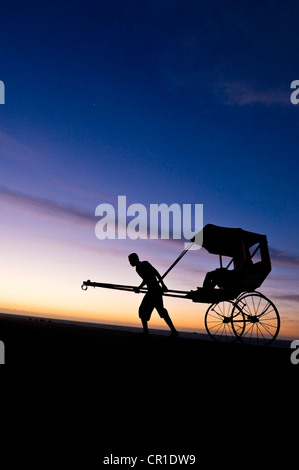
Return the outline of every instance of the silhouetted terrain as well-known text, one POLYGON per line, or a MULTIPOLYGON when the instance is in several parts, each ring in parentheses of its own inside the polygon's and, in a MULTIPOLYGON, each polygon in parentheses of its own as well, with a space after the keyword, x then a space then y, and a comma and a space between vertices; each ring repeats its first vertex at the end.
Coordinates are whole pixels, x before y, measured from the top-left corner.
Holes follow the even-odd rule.
POLYGON ((61 466, 80 462, 84 468, 98 468, 106 455, 128 455, 145 457, 149 454, 197 454, 198 463, 206 457, 210 458, 216 447, 223 446, 239 422, 248 423, 254 414, 257 422, 265 421, 269 433, 277 421, 279 399, 276 392, 296 373, 296 367, 290 363, 290 349, 272 347, 266 348, 248 347, 237 343, 225 345, 203 340, 182 338, 171 340, 167 336, 151 335, 147 341, 139 334, 121 329, 97 328, 86 326, 2 315, 0 321, 0 339, 5 342, 6 364, 0 369, 3 380, 2 405, 9 415, 4 430, 10 462, 31 463, 35 461, 43 467, 46 461, 61 466))

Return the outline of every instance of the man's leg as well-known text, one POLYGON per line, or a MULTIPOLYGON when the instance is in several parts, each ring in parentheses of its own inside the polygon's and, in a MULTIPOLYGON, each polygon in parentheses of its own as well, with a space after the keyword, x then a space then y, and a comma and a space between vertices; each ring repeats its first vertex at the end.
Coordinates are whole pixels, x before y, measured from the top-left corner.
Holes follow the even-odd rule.
POLYGON ((178 334, 176 329, 175 328, 169 315, 167 310, 165 308, 164 310, 164 314, 163 318, 166 323, 170 329, 172 334, 175 335, 177 335, 178 334))
POLYGON ((143 327, 143 333, 146 335, 148 335, 148 323, 146 319, 145 318, 141 318, 141 320, 143 327))
POLYGON ((175 328, 169 315, 167 310, 165 308, 163 303, 163 299, 162 294, 158 294, 156 297, 155 302, 155 307, 159 314, 161 318, 163 318, 166 323, 170 329, 171 331, 171 336, 177 336, 178 334, 177 330, 175 328))
POLYGON ((144 297, 140 305, 139 310, 139 316, 141 320, 143 327, 143 333, 148 336, 148 322, 150 318, 152 311, 154 307, 153 307, 150 295, 147 292, 144 297))
POLYGON ((156 305, 156 309, 160 316, 165 321, 166 325, 170 328, 171 332, 171 336, 178 336, 178 333, 173 324, 168 312, 164 306, 163 303, 163 298, 161 294, 161 298, 159 300, 157 299, 156 305))

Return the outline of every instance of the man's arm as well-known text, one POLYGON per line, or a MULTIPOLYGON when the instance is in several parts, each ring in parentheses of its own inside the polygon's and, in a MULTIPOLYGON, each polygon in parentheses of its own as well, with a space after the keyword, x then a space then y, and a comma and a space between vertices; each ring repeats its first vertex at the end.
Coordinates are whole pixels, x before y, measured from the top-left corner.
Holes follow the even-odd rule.
POLYGON ((135 293, 140 293, 140 290, 143 286, 144 288, 145 282, 144 280, 138 287, 135 287, 133 288, 135 293))
POLYGON ((155 275, 159 281, 162 287, 165 292, 168 290, 159 272, 152 266, 152 268, 154 272, 155 275))

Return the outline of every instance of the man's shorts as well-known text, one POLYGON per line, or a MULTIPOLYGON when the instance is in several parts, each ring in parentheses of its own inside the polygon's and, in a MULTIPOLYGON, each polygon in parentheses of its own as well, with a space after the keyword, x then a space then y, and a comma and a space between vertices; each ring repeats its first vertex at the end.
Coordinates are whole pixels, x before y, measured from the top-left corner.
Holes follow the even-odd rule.
POLYGON ((139 310, 139 318, 149 321, 153 310, 156 309, 161 318, 165 318, 168 313, 164 307, 163 302, 162 290, 158 289, 156 290, 152 290, 146 293, 140 305, 139 310))

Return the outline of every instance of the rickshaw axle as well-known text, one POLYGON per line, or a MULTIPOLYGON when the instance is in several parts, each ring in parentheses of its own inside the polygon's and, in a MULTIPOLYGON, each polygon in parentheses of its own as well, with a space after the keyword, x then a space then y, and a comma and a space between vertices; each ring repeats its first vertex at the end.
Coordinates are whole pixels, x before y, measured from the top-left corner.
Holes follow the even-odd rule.
POLYGON ((259 317, 258 317, 254 315, 246 315, 246 321, 253 323, 258 323, 259 321, 259 317))
POLYGON ((223 319, 223 323, 231 323, 231 317, 227 316, 224 316, 223 319))

